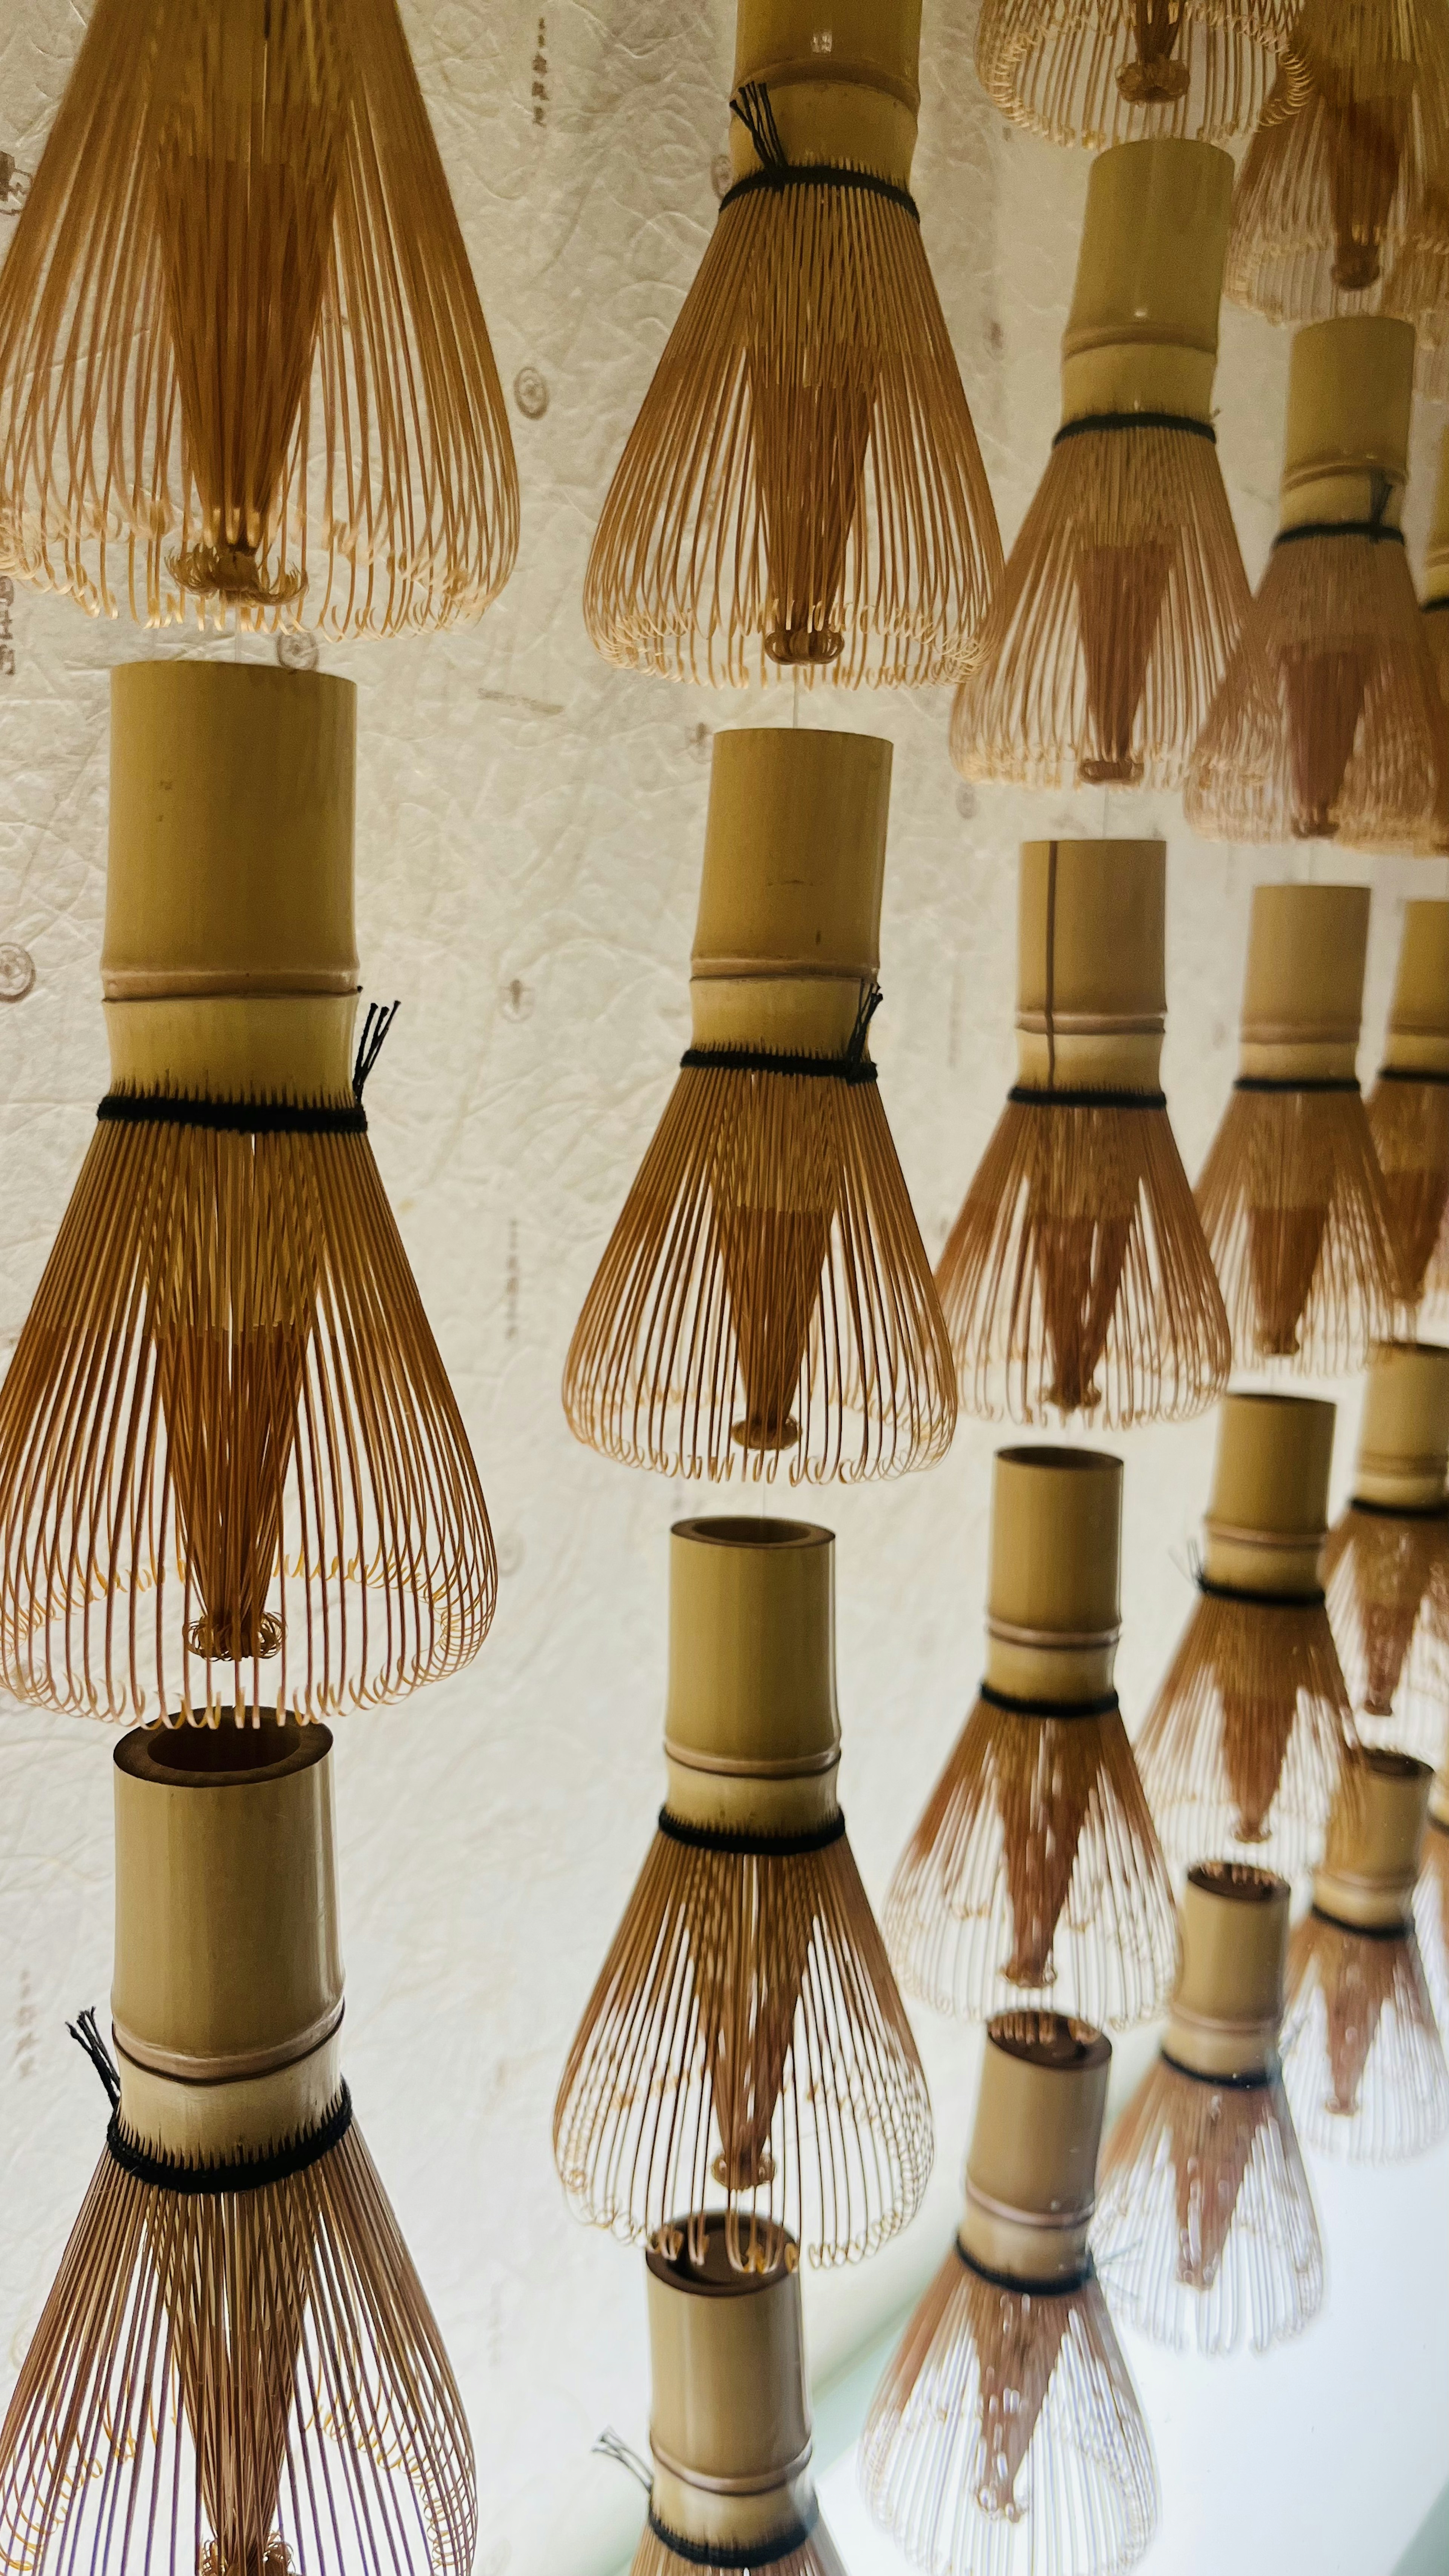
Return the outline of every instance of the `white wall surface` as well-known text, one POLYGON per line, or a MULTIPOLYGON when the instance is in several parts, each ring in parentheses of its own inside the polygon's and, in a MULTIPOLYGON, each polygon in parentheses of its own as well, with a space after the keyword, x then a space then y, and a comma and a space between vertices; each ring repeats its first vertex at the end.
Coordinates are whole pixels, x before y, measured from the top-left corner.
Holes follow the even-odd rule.
MULTIPOLYGON (((483 2576, 594 2576, 626 2550, 638 2498, 589 2448, 606 2421, 642 2448, 647 2414, 641 2260, 569 2220, 550 2160, 550 2103, 568 2040, 648 1842, 659 1797, 667 1525, 695 1496, 589 1455, 567 1433, 557 1388, 570 1326, 687 1042, 687 966, 714 728, 792 719, 791 696, 695 692, 608 671, 587 644, 579 604, 587 544, 614 461, 710 231, 733 44, 728 0, 403 0, 404 16, 478 276, 517 439, 524 535, 514 582, 479 630, 323 653, 359 686, 358 917, 367 988, 405 1005, 367 1099, 378 1157, 479 1457, 504 1569, 494 1635, 471 1672, 413 1704, 337 1730, 350 2076, 359 2114, 434 2301, 465 2393, 479 2458, 483 2576), (525 367, 548 386, 544 416, 525 418, 510 392, 525 367), (533 122, 532 56, 548 58, 545 123, 533 122)), ((1189 1171, 1205 1152, 1231 1080, 1249 889, 1256 878, 1307 869, 1376 883, 1362 1071, 1372 1073, 1406 892, 1445 892, 1442 866, 1196 844, 1169 797, 1039 798, 958 786, 946 754, 947 698, 801 696, 800 721, 888 732, 897 747, 875 1051, 891 1121, 934 1257, 1011 1082, 1016 841, 1026 833, 1160 829, 1170 837, 1168 1094, 1189 1171)), ((1167 2489, 1156 2567, 1380 2576, 1442 2480, 1449 2376, 1444 2159, 1410 2180, 1326 2183, 1334 2369, 1245 2360, 1213 2387, 1209 2495, 1197 2371, 1143 2362, 1167 2489), (1394 2450, 1393 2499, 1370 2464, 1394 2450)), ((0 1017, 0 1361, 9 1357, 85 1147, 107 1068, 98 998, 110 665, 179 645, 24 594, 14 609, 15 674, 0 681, 0 936, 34 952, 36 988, 0 1017)), ((0 1730, 0 2381, 17 2366, 102 2139, 103 2100, 62 2022, 109 1986, 110 1745, 99 1728, 13 1709, 0 1730)), ((1009 545, 1047 456, 1087 163, 1000 127, 975 90, 968 0, 927 0, 917 185, 925 234, 1009 545)), ((866 1883, 876 1898, 962 1718, 978 1672, 991 1426, 964 1422, 945 1465, 892 1487, 798 1498, 838 1532, 844 1802, 866 1883)), ((1186 1556, 1206 1494, 1208 1422, 1127 1439, 1123 1706, 1139 1716, 1190 1603, 1186 1556)), ((813 2360, 827 2375, 925 2282, 953 2225, 976 2042, 920 2016, 940 2140, 931 2202, 903 2243, 856 2273, 806 2283, 813 2360)), ((1226 312, 1219 379, 1221 459, 1254 580, 1272 532, 1287 345, 1263 323, 1226 312)), ((68 0, 0 0, 0 143, 32 169, 81 32, 68 0)), ((1417 425, 1410 539, 1423 534, 1437 421, 1417 425)), ((1343 1389, 1335 1492, 1346 1490, 1357 1398, 1343 1389)))

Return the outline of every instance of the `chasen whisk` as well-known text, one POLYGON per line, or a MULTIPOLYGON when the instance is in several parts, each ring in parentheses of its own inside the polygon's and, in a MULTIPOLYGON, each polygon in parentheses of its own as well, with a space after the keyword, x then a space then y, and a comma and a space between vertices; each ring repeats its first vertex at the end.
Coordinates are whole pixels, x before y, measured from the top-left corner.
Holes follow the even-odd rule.
POLYGON ((1449 1494, 1445 1487, 1449 1454, 1449 1350, 1433 1345, 1390 1343, 1377 1346, 1370 1356, 1352 1498, 1327 1540, 1323 1565, 1329 1611, 1361 1732, 1372 1741, 1437 1762, 1449 1740, 1449 1494))
POLYGON ((1378 1077, 1367 1103, 1370 1130, 1384 1182, 1394 1249, 1399 1302, 1411 1314, 1443 1302, 1449 1290, 1449 1253, 1444 1244, 1446 1207, 1449 1203, 1449 901, 1406 901, 1397 973, 1378 1077))
POLYGON ((1223 139, 1254 122, 1293 22, 1292 0, 983 0, 977 28, 976 64, 984 89, 1002 115, 1061 144, 1079 142, 1095 149, 1143 132, 1223 139))

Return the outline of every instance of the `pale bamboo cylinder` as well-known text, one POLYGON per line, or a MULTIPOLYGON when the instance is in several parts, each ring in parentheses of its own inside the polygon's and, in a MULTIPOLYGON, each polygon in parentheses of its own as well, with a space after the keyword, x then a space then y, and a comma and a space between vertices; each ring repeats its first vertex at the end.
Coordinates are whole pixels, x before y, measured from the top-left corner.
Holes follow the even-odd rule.
POLYGON ((682 1822, 780 1835, 812 1827, 836 1812, 840 1738, 835 1678, 833 1533, 810 1524, 742 1518, 687 1519, 671 1530, 668 1694, 665 1729, 669 1808, 682 1822))
POLYGON ((849 1040, 865 992, 876 980, 893 746, 881 738, 835 732, 737 728, 715 736, 700 899, 691 966, 692 1037, 696 1046, 732 1046, 839 1055, 849 1040))
MULTIPOLYGON (((919 110, 920 0, 738 0, 734 78, 735 95, 748 83, 765 85, 785 154, 789 162, 866 169, 905 189, 909 185, 919 110)), ((733 175, 739 178, 759 165, 745 126, 732 117, 730 146, 733 175)))
POLYGON ((1085 2262, 1111 2056, 1110 2042, 1091 2025, 1049 2012, 1004 2013, 988 2023, 974 2128, 966 2168, 965 2209, 958 2236, 962 2251, 982 2269, 1028 2286, 1078 2277, 1085 2262))
POLYGON ((329 1730, 324 1726, 278 1725, 268 1714, 259 1728, 132 1730, 115 1749, 116 1921, 112 2013, 126 2128, 157 2152, 216 2159, 274 2146, 318 2120, 336 2094, 343 1980, 337 1916, 329 1730))
POLYGON ((1239 1070, 1243 1077, 1288 1080, 1352 1079, 1356 1073, 1371 892, 1364 886, 1288 884, 1264 884, 1254 888, 1242 1012, 1239 1070))
POLYGON ((1213 1485, 1204 1525, 1204 1571, 1209 1581, 1249 1592, 1316 1596, 1320 1589, 1319 1562, 1326 1531, 1335 1416, 1334 1404, 1322 1400, 1269 1394, 1228 1394, 1220 1402, 1213 1485))
POLYGON ((1275 2064, 1283 2008, 1291 1890, 1278 1875, 1240 1862, 1213 1860, 1196 1864, 1188 1873, 1180 1906, 1181 1962, 1162 2047, 1164 2056, 1204 2079, 1247 2080, 1267 2075, 1275 2064))
POLYGON ((1375 1344, 1370 1356, 1361 1420, 1354 1496, 1375 1504, 1412 1511, 1435 1508, 1444 1502, 1449 1464, 1449 1349, 1433 1344, 1397 1343, 1375 1344))
POLYGON ((1415 336, 1412 325, 1390 316, 1339 316, 1297 330, 1291 346, 1288 405, 1280 504, 1280 527, 1370 521, 1397 527, 1402 508, 1412 407, 1415 336))
POLYGON ((1165 1019, 1165 844, 1156 840, 1026 842, 1021 847, 1019 873, 1017 1001, 1018 1082, 1029 1088, 1157 1090, 1165 1019))
POLYGON ((809 2478, 811 2429, 798 2266, 793 2261, 768 2276, 729 2267, 723 2214, 708 2219, 704 2264, 696 2270, 685 2250, 672 2259, 656 2248, 646 2256, 652 2392, 650 2443, 656 2468, 651 2508, 667 2530, 694 2546, 737 2551, 767 2542, 803 2520, 814 2495, 809 2478))
POLYGON ((987 1683, 1011 1697, 1071 1702, 1092 1699, 1110 1690, 1120 1627, 1119 1569, 1122 1489, 1122 1461, 1104 1453, 1044 1446, 1001 1450, 994 1457, 987 1607, 987 1683))
POLYGON ((1344 1777, 1328 1822, 1324 1862, 1313 1876, 1314 1909, 1349 1928, 1371 1931, 1407 1931, 1413 1923, 1413 1892, 1418 1876, 1433 1776, 1428 1765, 1398 1752, 1367 1748, 1344 1777))
POLYGON ((184 1096, 231 1097, 238 1082, 276 1096, 350 1096, 350 1047, 358 974, 353 909, 355 689, 351 682, 260 665, 170 660, 119 666, 112 674, 109 858, 101 980, 116 1083, 170 1089, 184 1096))
POLYGON ((1449 1763, 1436 1772, 1429 1796, 1428 1813, 1430 1822, 1438 1829, 1449 1831, 1449 1763))
POLYGON ((1449 901, 1421 899, 1406 902, 1394 993, 1386 1033, 1383 1061, 1388 1068, 1434 1075, 1449 1075, 1449 901))
POLYGON ((1063 420, 1134 411, 1163 412, 1205 421, 1210 419, 1233 178, 1231 157, 1212 145, 1172 137, 1124 143, 1099 154, 1092 164, 1071 311, 1062 346, 1063 420))
POLYGON ((1425 557, 1424 604, 1426 608, 1449 600, 1449 428, 1441 434, 1432 526, 1425 557))

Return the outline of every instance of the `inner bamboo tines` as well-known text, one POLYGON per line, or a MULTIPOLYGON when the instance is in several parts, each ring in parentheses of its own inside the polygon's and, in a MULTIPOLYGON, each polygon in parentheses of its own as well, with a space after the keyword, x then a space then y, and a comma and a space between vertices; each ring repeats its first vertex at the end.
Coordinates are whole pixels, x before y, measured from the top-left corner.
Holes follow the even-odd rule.
POLYGON ((1172 544, 1146 542, 1130 546, 1084 546, 1077 558, 1076 576, 1092 750, 1078 757, 1078 777, 1088 785, 1138 785, 1144 765, 1132 745, 1176 549, 1172 544))
POLYGON ((1172 103, 1185 95, 1190 85, 1190 72, 1178 52, 1184 17, 1184 0, 1131 0, 1135 56, 1119 67, 1115 78, 1123 98, 1137 104, 1172 103))

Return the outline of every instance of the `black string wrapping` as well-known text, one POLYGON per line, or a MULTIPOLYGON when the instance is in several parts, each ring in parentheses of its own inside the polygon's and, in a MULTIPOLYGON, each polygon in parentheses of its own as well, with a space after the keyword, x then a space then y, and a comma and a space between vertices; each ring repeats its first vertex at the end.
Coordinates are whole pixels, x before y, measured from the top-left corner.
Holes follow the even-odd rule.
POLYGON ((1016 1084, 1007 1093, 1009 1104, 1033 1107, 1084 1108, 1132 1111, 1157 1111, 1166 1109, 1166 1094, 1160 1090, 1145 1091, 1082 1087, 1040 1087, 1016 1084))
POLYGON ((1310 1094, 1357 1094, 1361 1087, 1356 1077, 1301 1077, 1285 1078, 1254 1076, 1238 1076, 1232 1086, 1236 1092, 1267 1095, 1310 1094))
POLYGON ((665 1838, 686 1847, 715 1853, 764 1859, 802 1856, 823 1850, 845 1836, 845 1818, 840 1809, 819 1825, 788 1834, 770 1835, 743 1829, 705 1826, 677 1818, 665 1807, 660 1808, 657 1828, 665 1838))
POLYGON ((863 983, 860 1002, 844 1056, 835 1058, 806 1056, 748 1047, 688 1048, 680 1059, 681 1069, 713 1069, 834 1079, 850 1085, 876 1084, 879 1068, 863 1053, 870 1024, 884 997, 879 982, 863 983))
POLYGON ((1078 436, 1093 432, 1112 432, 1139 428, 1180 432, 1216 444, 1215 430, 1212 424, 1192 415, 1182 415, 1161 411, 1132 411, 1083 415, 1063 423, 1052 438, 1053 449, 1078 436))
POLYGON ((113 2110, 106 2134, 106 2150, 121 2170, 136 2180, 187 2196, 219 2196, 263 2188, 305 2171, 342 2140, 353 2122, 352 2100, 344 2080, 336 2101, 319 2125, 269 2152, 217 2164, 194 2166, 143 2149, 126 2136, 120 2125, 121 2078, 102 2034, 94 2008, 86 2008, 66 2030, 83 2049, 97 2073, 113 2110))
POLYGON ((1210 2074, 1184 2064, 1164 2048, 1159 2052, 1162 2063, 1189 2080, 1220 2090, 1245 2092, 1266 2089, 1273 2083, 1281 2071, 1275 2059, 1263 2072, 1228 2074, 1210 2074))
POLYGON ((958 2238, 953 2239, 953 2249, 961 2266, 989 2284, 1010 2292, 1029 2295, 1033 2301, 1074 2294, 1095 2277, 1095 2266, 1089 2253, 1075 2272, 1046 2281, 1027 2280, 991 2269, 978 2261, 964 2250, 958 2238))
POLYGON ((97 1116, 99 1123, 182 1126, 215 1132, 248 1134, 363 1135, 369 1131, 361 1096, 401 1005, 396 999, 390 1005, 368 1004, 352 1074, 353 1102, 345 1105, 302 1104, 280 1098, 255 1101, 214 1100, 161 1093, 110 1092, 98 1103, 97 1116))
POLYGON ((1087 1700, 1061 1701, 1035 1697, 1025 1698, 1008 1695, 983 1680, 979 1685, 978 1698, 987 1705, 1008 1714, 1027 1718, 1068 1720, 1105 1717, 1119 1711, 1120 1703, 1116 1690, 1110 1690, 1087 1700))
POLYGON ((651 2505, 647 2518, 650 2532, 672 2553, 694 2567, 746 2572, 774 2565, 807 2545, 819 2519, 819 2503, 813 2497, 806 2515, 776 2536, 744 2545, 722 2542, 700 2543, 675 2533, 657 2517, 651 2505))
POLYGON ((1413 1505, 1401 1503, 1387 1503, 1356 1496, 1351 1496, 1349 1509, 1371 1517, 1392 1520, 1426 1521, 1449 1520, 1449 1498, 1430 1504, 1413 1505))
POLYGON ((730 113, 744 125, 761 165, 734 182, 720 200, 720 214, 739 199, 764 189, 777 191, 793 186, 823 186, 861 191, 898 205, 919 225, 919 210, 908 190, 868 170, 832 165, 792 164, 786 156, 765 83, 745 83, 730 101, 730 113))
MULTIPOLYGON (((1378 1069, 1377 1080, 1383 1082, 1449 1087, 1449 1070, 1428 1069, 1383 1065, 1378 1069)), ((1449 608, 1449 600, 1439 604, 1449 608)))
POLYGON ((1320 1588, 1305 1592, 1266 1591, 1214 1581, 1201 1571, 1195 1577, 1199 1592, 1209 1598, 1251 1607, 1304 1610, 1324 1608, 1325 1594, 1320 1588))
POLYGON ((1376 519, 1362 521, 1306 523, 1280 530, 1273 539, 1272 551, 1292 543, 1317 538, 1361 537, 1373 542, 1391 542, 1403 547, 1405 540, 1401 529, 1376 519))

